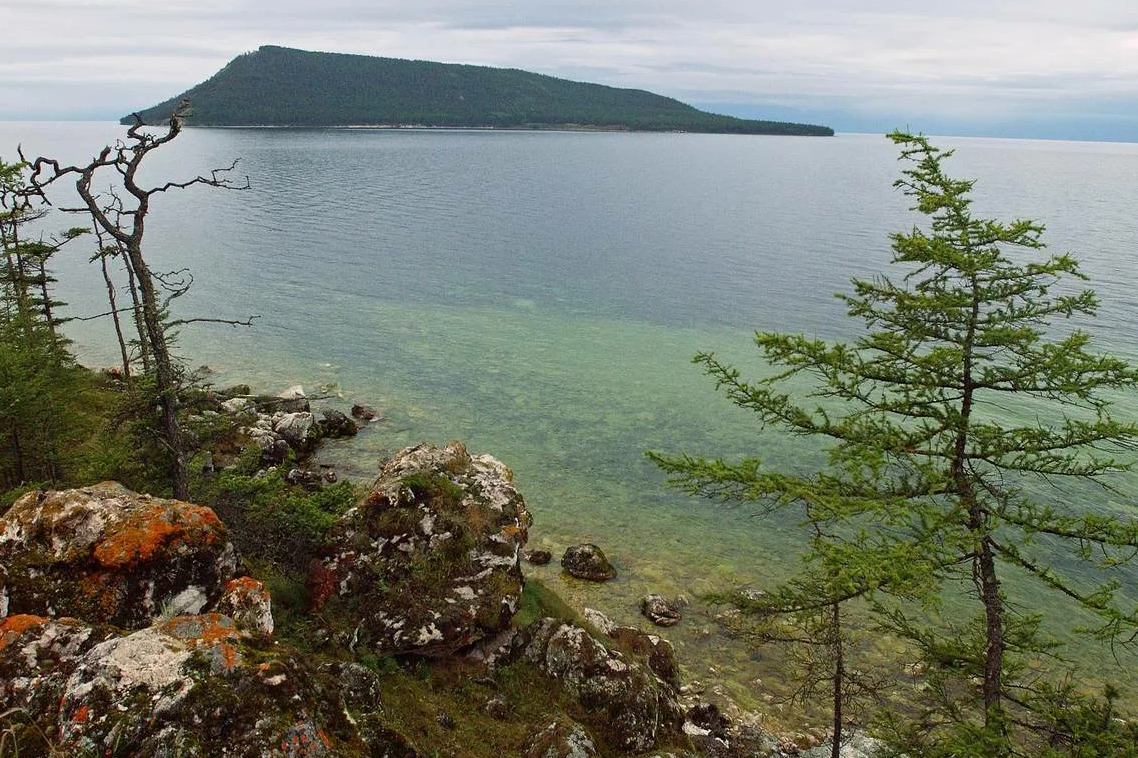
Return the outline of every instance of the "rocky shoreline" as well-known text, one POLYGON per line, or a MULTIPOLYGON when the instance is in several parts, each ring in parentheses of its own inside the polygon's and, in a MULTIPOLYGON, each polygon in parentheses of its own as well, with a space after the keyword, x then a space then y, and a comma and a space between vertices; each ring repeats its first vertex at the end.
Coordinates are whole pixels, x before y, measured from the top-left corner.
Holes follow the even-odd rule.
MULTIPOLYGON (((505 754, 534 758, 641 755, 743 757, 828 756, 817 735, 772 735, 745 719, 733 721, 683 686, 681 667, 669 642, 657 633, 615 624, 597 611, 548 615, 549 603, 528 611, 524 558, 532 518, 504 463, 454 442, 442 447, 408 446, 386 462, 373 486, 328 529, 307 567, 305 640, 282 638, 274 619, 272 595, 235 549, 235 535, 210 507, 134 493, 112 482, 67 491, 27 493, 0 517, 0 713, 19 714, 0 728, 28 747, 20 754, 157 756, 400 756, 505 754), (437 693, 447 703, 424 728, 391 702, 422 685, 407 672, 423 672, 455 682, 437 693), (496 735, 488 750, 455 748, 453 734, 496 735)), ((259 397, 242 386, 204 396, 186 425, 191 434, 229 427, 202 466, 219 472, 253 449, 265 471, 293 462, 285 476, 293 484, 316 489, 336 479, 334 469, 314 463, 320 440, 351 435, 375 413, 359 405, 357 422, 330 407, 317 418, 301 387, 259 397)), ((615 573, 597 546, 581 545, 561 556, 563 569, 597 582, 615 573)), ((677 624, 681 610, 657 595, 644 600, 642 611, 655 625, 677 624)), ((864 755, 873 745, 859 736, 842 755, 864 755)))

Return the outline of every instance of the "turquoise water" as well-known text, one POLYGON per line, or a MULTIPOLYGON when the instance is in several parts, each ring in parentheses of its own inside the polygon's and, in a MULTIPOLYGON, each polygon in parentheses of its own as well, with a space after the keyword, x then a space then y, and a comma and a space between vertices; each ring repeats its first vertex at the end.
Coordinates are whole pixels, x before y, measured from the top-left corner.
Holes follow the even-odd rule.
MULTIPOLYGON (((182 333, 178 347, 193 365, 208 364, 217 382, 246 381, 273 392, 294 383, 383 409, 388 419, 324 455, 361 479, 372 475, 385 455, 409 443, 462 439, 471 450, 490 452, 510 465, 536 519, 530 542, 555 551, 580 540, 602 544, 621 572, 616 582, 598 586, 565 581, 555 568, 531 569, 578 604, 596 607, 623 621, 637 622, 636 600, 648 591, 691 597, 738 584, 762 588, 795 568, 795 525, 754 518, 747 508, 721 508, 672 493, 643 455, 645 448, 731 456, 756 453, 787 466, 803 465, 814 453, 802 443, 756 432, 749 419, 716 394, 689 357, 698 350, 714 350, 745 368, 760 370, 749 337, 755 327, 847 338, 857 333, 832 293, 883 268, 888 258, 888 233, 916 222, 891 184, 897 172, 894 147, 882 137, 847 135, 827 140, 694 135, 234 129, 189 131, 154 159, 152 177, 190 176, 239 159, 252 188, 241 192, 194 190, 156 199, 147 243, 156 268, 191 268, 196 286, 174 306, 179 317, 259 317, 251 330, 198 324, 182 333)), ((949 165, 955 175, 977 177, 976 209, 984 214, 1045 220, 1052 250, 1076 252, 1104 302, 1095 331, 1103 348, 1138 358, 1138 279, 1133 262, 1138 243, 1138 145, 946 139, 961 152, 949 165)), ((739 690, 757 676, 778 691, 777 660, 752 661, 746 648, 720 636, 697 602, 684 624, 667 632, 691 661, 688 677, 725 680, 739 690)), ((0 158, 18 140, 30 154, 46 152, 77 159, 121 133, 113 124, 0 124, 0 158)), ((60 294, 79 315, 105 310, 86 255, 78 250, 59 262, 60 294)), ((116 350, 105 327, 86 321, 71 328, 81 357, 90 364, 113 364, 116 350)), ((1133 481, 1127 479, 1113 506, 1133 513, 1133 481)), ((1070 493, 1100 505, 1104 494, 1070 493)))

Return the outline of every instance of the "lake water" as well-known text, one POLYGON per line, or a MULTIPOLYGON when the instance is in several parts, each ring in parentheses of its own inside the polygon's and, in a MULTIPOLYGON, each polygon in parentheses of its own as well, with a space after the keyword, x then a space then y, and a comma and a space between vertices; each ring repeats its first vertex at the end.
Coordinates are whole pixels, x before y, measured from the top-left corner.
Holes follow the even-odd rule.
MULTIPOLYGON (((555 567, 532 570, 577 604, 597 607, 622 621, 637 622, 637 599, 648 591, 690 597, 736 585, 767 586, 795 567, 795 525, 757 519, 746 509, 709 505, 672 492, 642 455, 645 449, 731 456, 755 454, 792 466, 810 451, 792 441, 757 433, 751 420, 718 395, 689 358, 711 349, 747 370, 758 367, 751 330, 785 330, 843 339, 857 333, 832 293, 885 268, 889 235, 919 221, 891 185, 898 172, 895 147, 881 136, 841 135, 832 139, 602 133, 227 129, 190 130, 152 157, 151 179, 186 177, 238 160, 252 188, 238 192, 196 189, 155 199, 146 250, 155 269, 191 269, 196 285, 175 307, 178 317, 259 317, 251 330, 199 324, 184 331, 177 347, 191 365, 208 364, 218 384, 243 380, 274 393, 296 382, 381 408, 390 420, 370 427, 355 441, 325 450, 344 470, 369 478, 385 455, 407 444, 461 439, 475 452, 491 452, 510 466, 535 518, 530 544, 559 551, 580 540, 600 543, 621 572, 616 582, 598 586, 564 580, 555 567)), ((1104 303, 1094 330, 1100 348, 1138 359, 1138 145, 943 138, 936 143, 960 151, 947 165, 950 175, 977 178, 974 209, 982 215, 1042 219, 1052 251, 1076 253, 1104 303)), ((688 679, 719 680, 741 697, 756 676, 779 691, 776 666, 721 636, 699 605, 669 634, 689 661, 688 679)), ((81 160, 124 133, 114 124, 0 124, 0 158, 12 160, 17 141, 29 153, 81 160)), ((57 262, 60 296, 77 316, 105 311, 101 284, 79 243, 57 262)), ((109 327, 86 321, 70 328, 81 360, 97 366, 117 360, 109 327)), ((1126 479, 1119 494, 1095 494, 1133 513, 1135 482, 1126 479)))

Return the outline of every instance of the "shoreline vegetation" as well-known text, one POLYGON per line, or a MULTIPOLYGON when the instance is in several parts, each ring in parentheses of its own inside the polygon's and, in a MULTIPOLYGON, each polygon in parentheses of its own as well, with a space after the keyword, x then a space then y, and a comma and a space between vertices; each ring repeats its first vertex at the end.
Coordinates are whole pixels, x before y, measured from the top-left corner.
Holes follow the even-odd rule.
MULTIPOLYGON (((945 429, 905 424, 883 436, 873 413, 855 414, 850 424, 787 409, 791 398, 745 384, 736 369, 699 357, 737 403, 855 443, 851 483, 824 477, 797 480, 760 472, 759 462, 656 458, 674 474, 691 473, 689 491, 719 499, 778 493, 782 504, 806 503, 821 572, 802 584, 727 597, 744 639, 811 644, 798 696, 808 703, 834 683, 834 727, 772 735, 759 714, 722 713, 711 692, 685 685, 675 651, 665 637, 567 605, 545 586, 522 576, 531 517, 505 463, 456 443, 407 446, 385 459, 379 478, 364 492, 313 460, 321 440, 355 435, 359 425, 336 408, 314 410, 300 386, 270 397, 242 385, 217 390, 168 350, 179 330, 195 321, 174 318, 169 307, 190 283, 147 267, 141 230, 151 202, 167 191, 198 185, 243 190, 225 172, 146 188, 134 178, 146 154, 176 138, 188 106, 179 106, 157 137, 135 120, 125 141, 106 147, 87 166, 65 166, 46 158, 0 165, 0 444, 0 755, 86 755, 262 755, 270 746, 282 756, 581 756, 678 755, 687 758, 769 758, 880 755, 1120 758, 1135 756, 1138 726, 1110 681, 1100 695, 1033 663, 1053 654, 1051 640, 1035 638, 1036 622, 988 625, 987 655, 971 627, 944 642, 926 611, 941 605, 929 579, 966 587, 978 544, 1005 547, 991 513, 1007 514, 1008 496, 989 504, 967 476, 981 466, 895 468, 896 456, 944 457, 932 444, 945 429), (84 370, 70 351, 51 287, 51 257, 90 230, 78 226, 52 237, 40 232, 48 186, 74 178, 94 233, 123 363, 113 371, 84 370), (878 603, 888 594, 899 602, 887 634, 906 643, 888 663, 892 677, 870 691, 876 711, 851 709, 846 686, 876 674, 853 664, 847 603, 878 603), (974 506, 963 535, 931 533, 929 524, 961 525, 932 510, 955 496, 974 506), (912 530, 923 540, 914 548, 889 542, 872 563, 847 534, 903 537, 912 530), (1003 673, 1018 673, 1022 650, 1038 701, 1003 673), (117 171, 124 187, 96 196, 92 179, 117 171), (991 664, 995 703, 976 696, 991 664), (798 626, 748 627, 790 613, 798 626), (853 738, 847 751, 823 743, 838 732, 853 738), (859 727, 872 725, 889 746, 866 737, 859 727), (869 507, 898 505, 885 521, 869 507)), ((1015 236, 966 214, 969 183, 943 179, 937 152, 921 139, 898 134, 895 141, 916 140, 919 172, 907 172, 926 212, 948 209, 968 233, 963 252, 948 242, 939 216, 932 237, 893 235, 899 251, 933 249, 949 269, 982 252, 1000 294, 1012 276, 995 244, 1037 248, 1034 222, 1016 222, 1015 236)), ((939 385, 795 336, 769 336, 767 342, 825 373, 856 368, 863 375, 953 397, 954 352, 901 347, 891 332, 875 343, 886 355, 939 377, 939 385)), ((1085 357, 1081 332, 1037 355, 1034 329, 1017 329, 1025 366, 1057 369, 1021 392, 1092 391, 1058 369, 1111 386, 1135 384, 1138 374, 1115 359, 1085 357)), ((1138 426, 1110 424, 1102 402, 1096 427, 1075 423, 1064 433, 1029 428, 1001 447, 1019 470, 1032 471, 1023 450, 1079 448, 1085 440, 1138 438, 1138 426)), ((1029 511, 1030 523, 1107 545, 1110 568, 1125 564, 1138 532, 1093 514, 1029 511)), ((908 416, 930 417, 941 405, 918 397, 922 416, 890 396, 842 380, 833 386, 908 416)), ((1008 337, 1002 319, 1042 320, 1053 307, 1038 297, 993 312, 994 337, 1008 337)), ((1045 290, 1052 274, 1078 272, 1064 256, 1047 268, 1030 267, 1010 297, 1045 290)), ((900 287, 867 293, 956 315, 960 297, 912 298, 900 287)), ((1088 599, 1125 633, 1137 619, 1115 611, 1112 584, 1088 599)), ((677 623, 681 604, 646 597, 641 611, 658 625, 677 623)), ((901 336, 924 335, 930 321, 923 310, 902 323, 901 336)), ((1094 311, 1090 293, 1053 306, 1058 311, 1094 311)), ((982 428, 988 457, 1005 429, 964 425, 966 433, 982 428)), ((1074 458, 1093 475, 1130 464, 1074 458)), ((974 321, 996 297, 973 297, 962 312, 974 321)), ((602 554, 584 581, 605 581, 613 575, 602 554)), ((964 387, 983 391, 1006 374, 995 372, 964 387)), ((985 611, 1003 614, 1006 595, 997 589, 985 611)), ((1051 456, 1044 473, 1079 474, 1051 456)), ((209 322, 248 327, 251 321, 209 318, 209 322)), ((970 452, 968 435, 959 433, 954 448, 970 452)), ((1037 573, 1054 587, 1057 575, 1044 566, 1037 573)), ((376 412, 359 405, 351 414, 362 419, 376 412)))
MULTIPOLYGON (((164 124, 180 102, 187 100, 194 105, 185 115, 186 126, 228 126, 428 128, 539 130, 682 132, 798 136, 833 136, 833 129, 819 125, 744 119, 701 111, 677 100, 643 91, 566 80, 520 70, 309 51, 268 45, 237 57, 209 79, 179 95, 136 113, 147 124, 164 124)), ((134 113, 123 118, 122 124, 134 124, 134 113)))

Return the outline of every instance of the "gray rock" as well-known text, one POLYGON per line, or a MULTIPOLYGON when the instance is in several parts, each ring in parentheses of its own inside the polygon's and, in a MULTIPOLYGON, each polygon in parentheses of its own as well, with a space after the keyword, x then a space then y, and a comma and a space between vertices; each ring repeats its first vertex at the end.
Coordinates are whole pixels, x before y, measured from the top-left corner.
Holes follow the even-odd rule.
POLYGON ((363 645, 379 653, 447 654, 508 628, 519 603, 523 581, 519 563, 531 518, 506 466, 489 455, 470 456, 461 443, 453 442, 443 448, 420 446, 403 449, 385 467, 370 493, 333 526, 321 560, 309 579, 317 607, 335 595, 343 627, 352 631, 351 636, 335 642, 351 647, 363 645))
POLYGON ((334 409, 324 409, 322 413, 322 418, 318 423, 322 437, 331 438, 341 438, 355 436, 358 432, 358 426, 353 420, 343 413, 334 409))
POLYGON ((294 450, 303 451, 310 449, 314 441, 314 437, 311 433, 315 423, 313 415, 308 412, 287 413, 275 414, 272 419, 272 425, 273 431, 286 441, 294 450))
POLYGON ((233 620, 217 613, 178 617, 125 635, 111 627, 86 625, 74 619, 56 620, 24 615, 0 620, 0 713, 18 707, 47 735, 60 755, 128 755, 138 758, 168 758, 173 755, 277 756, 281 758, 373 754, 350 718, 339 679, 308 667, 303 657, 278 648, 247 656, 233 620), (344 752, 333 752, 329 735, 333 735, 344 752))
POLYGON ((301 385, 294 385, 283 391, 277 395, 274 410, 289 413, 307 413, 311 411, 310 403, 304 390, 301 385))
POLYGON ((666 627, 676 625, 681 619, 681 615, 678 609, 661 595, 651 593, 643 598, 640 605, 641 613, 656 625, 666 627))
POLYGON ((85 488, 53 492, 33 491, 18 499, 0 520, 0 566, 6 567, 0 586, 5 614, 31 614, 41 616, 70 616, 129 629, 143 628, 165 613, 199 613, 217 601, 236 567, 236 557, 226 529, 211 509, 179 501, 139 495, 112 481, 85 488))
POLYGON ((534 735, 527 743, 521 754, 522 758, 592 758, 597 755, 595 744, 583 727, 574 723, 555 722, 534 735))
POLYGON ((625 660, 595 639, 583 628, 546 617, 533 623, 523 631, 515 642, 515 654, 549 676, 551 681, 576 700, 586 714, 585 722, 604 732, 610 740, 622 750, 637 752, 649 750, 662 738, 677 733, 682 713, 671 688, 662 682, 642 663, 625 660))
POLYGON ((247 397, 234 397, 224 401, 220 405, 221 409, 230 414, 237 414, 255 411, 256 407, 252 399, 247 397))
POLYGON ((598 546, 590 543, 583 543, 567 548, 561 559, 562 568, 576 578, 592 581, 606 581, 616 577, 616 571, 603 552, 598 546))

